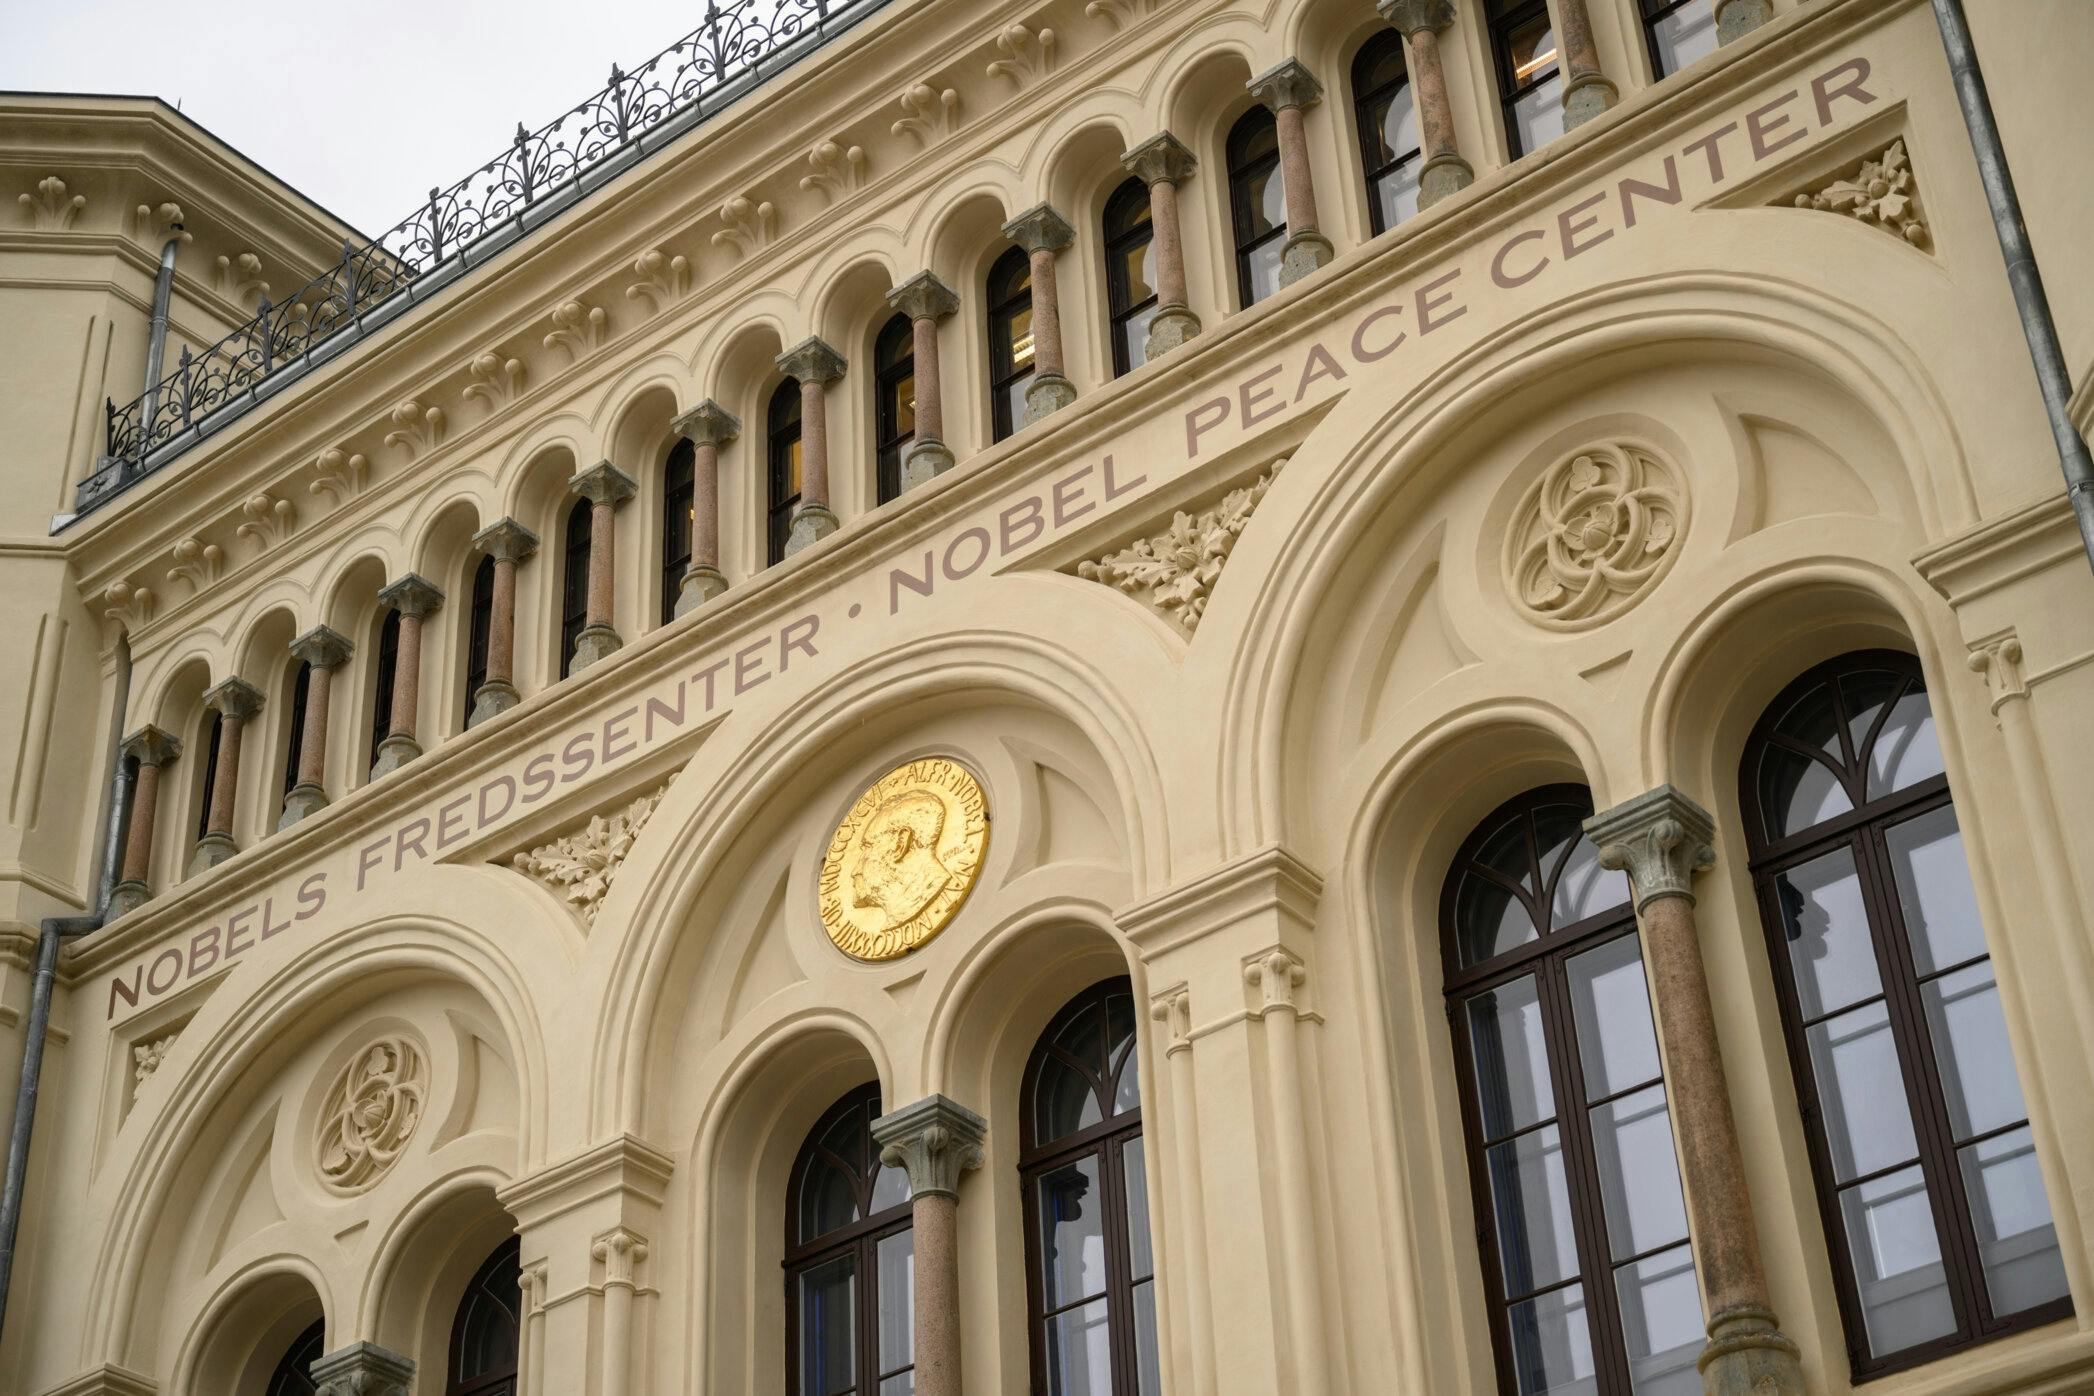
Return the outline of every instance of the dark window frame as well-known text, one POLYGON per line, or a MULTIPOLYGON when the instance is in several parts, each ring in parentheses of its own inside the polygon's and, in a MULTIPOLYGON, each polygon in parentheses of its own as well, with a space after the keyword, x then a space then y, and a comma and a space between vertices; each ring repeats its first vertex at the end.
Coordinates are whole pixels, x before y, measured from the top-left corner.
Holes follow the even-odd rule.
POLYGON ((223 729, 223 716, 217 709, 207 709, 198 745, 206 753, 200 783, 201 797, 196 817, 197 826, 195 837, 199 841, 210 832, 210 817, 216 782, 218 759, 223 729))
POLYGON ((1351 65, 1355 118, 1372 234, 1377 236, 1395 225, 1385 222, 1380 191, 1381 180, 1422 159, 1422 143, 1382 161, 1381 114, 1402 95, 1415 102, 1408 66, 1408 49, 1403 34, 1388 29, 1362 44, 1351 65), (1393 52, 1400 64, 1400 75, 1370 87, 1366 84, 1383 58, 1393 52))
POLYGON ((1136 367, 1131 333, 1136 317, 1159 304, 1160 292, 1152 285, 1143 299, 1134 300, 1127 272, 1128 254, 1153 245, 1154 235, 1149 188, 1141 179, 1131 177, 1120 184, 1108 198, 1102 219, 1109 317, 1115 376, 1124 375, 1136 367))
POLYGON ((470 719, 479 689, 486 679, 491 638, 492 607, 496 564, 492 555, 482 555, 473 572, 468 615, 466 663, 461 730, 470 719))
POLYGON ((683 437, 670 449, 664 464, 661 525, 661 576, 659 624, 673 621, 684 578, 692 560, 695 498, 695 444, 683 437))
POLYGON ((446 1396, 514 1396, 518 1389, 519 1362, 517 1353, 525 1321, 520 1288, 520 1237, 510 1236, 495 1248, 467 1283, 455 1312, 447 1340, 446 1396), (507 1319, 517 1346, 511 1346, 508 1363, 468 1377, 459 1375, 469 1323, 495 1312, 507 1319))
POLYGON ((381 745, 390 732, 392 699, 397 664, 401 617, 397 610, 389 607, 380 621, 377 643, 374 648, 374 696, 369 746, 366 765, 375 765, 381 745))
POLYGON ((300 659, 293 670, 290 691, 287 738, 281 795, 286 796, 297 786, 305 724, 305 713, 312 675, 312 665, 300 659))
POLYGON ((1658 40, 1658 28, 1664 21, 1680 11, 1700 5, 1703 0, 1639 0, 1638 12, 1646 47, 1650 60, 1654 81, 1661 81, 1682 69, 1667 70, 1658 40))
POLYGON ((915 392, 914 323, 907 315, 895 314, 886 322, 875 339, 874 354, 876 505, 888 503, 901 494, 901 466, 906 450, 916 439, 914 410, 915 392), (905 430, 900 423, 901 394, 906 390, 911 404, 910 426, 905 430))
POLYGON ((1231 240, 1236 264, 1239 307, 1246 310, 1258 301, 1252 267, 1254 254, 1276 239, 1285 240, 1289 231, 1284 218, 1262 233, 1255 230, 1250 194, 1250 181, 1269 173, 1283 180, 1275 114, 1262 104, 1249 107, 1231 126, 1224 144, 1231 217, 1231 240), (1243 152, 1257 129, 1269 130, 1272 137, 1272 150, 1254 157, 1243 152))
POLYGON ((1531 152, 1523 147, 1515 111, 1517 104, 1535 90, 1564 75, 1559 37, 1552 64, 1523 80, 1515 74, 1511 53, 1510 36, 1539 17, 1548 27, 1552 38, 1555 25, 1545 0, 1492 0, 1488 12, 1488 30, 1501 110, 1501 120, 1511 161, 1531 152))
POLYGON ((990 350, 989 375, 993 440, 1000 442, 1013 434, 1025 424, 1014 418, 1010 399, 1011 389, 1031 378, 1037 365, 1031 358, 1020 368, 1016 361, 1016 320, 1021 313, 1030 314, 1032 303, 1029 255, 1023 247, 1014 245, 996 258, 987 275, 987 321, 990 350))
POLYGON ((593 504, 586 498, 577 501, 569 510, 563 527, 563 557, 559 646, 561 679, 569 675, 580 635, 587 625, 588 580, 593 544, 593 504))
POLYGON ((325 1321, 318 1318, 294 1338, 276 1364, 265 1388, 264 1396, 315 1396, 317 1385, 310 1374, 310 1364, 325 1354, 325 1321))
POLYGON ((792 487, 793 457, 803 440, 801 384, 789 376, 772 393, 766 410, 767 488, 767 562, 772 565, 783 562, 795 512, 802 498, 801 490, 792 487))

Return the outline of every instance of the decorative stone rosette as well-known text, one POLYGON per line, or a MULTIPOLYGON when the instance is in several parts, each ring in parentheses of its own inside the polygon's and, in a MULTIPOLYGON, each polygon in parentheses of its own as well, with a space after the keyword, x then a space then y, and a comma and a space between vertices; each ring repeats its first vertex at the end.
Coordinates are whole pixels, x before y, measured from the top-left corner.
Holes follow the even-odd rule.
POLYGON ((419 1045, 402 1035, 383 1037, 359 1050, 338 1074, 322 1102, 316 1145, 317 1164, 323 1184, 338 1194, 353 1195, 370 1189, 400 1157, 424 1115, 428 1085, 427 1055, 419 1045))
POLYGON ((1655 586, 1675 560, 1687 520, 1688 500, 1684 479, 1675 467, 1644 447, 1615 441, 1585 448, 1555 463, 1528 489, 1515 510, 1503 555, 1504 579, 1516 609, 1528 620, 1547 629, 1570 631, 1594 627, 1626 611, 1655 586))

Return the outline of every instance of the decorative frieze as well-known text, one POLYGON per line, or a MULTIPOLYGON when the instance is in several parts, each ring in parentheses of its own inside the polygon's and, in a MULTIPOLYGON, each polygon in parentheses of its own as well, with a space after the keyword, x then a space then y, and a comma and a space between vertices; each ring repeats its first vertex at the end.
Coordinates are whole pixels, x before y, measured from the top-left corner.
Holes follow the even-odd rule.
POLYGON ((578 300, 567 300, 555 307, 550 315, 552 328, 542 339, 547 349, 558 348, 568 354, 571 363, 577 363, 604 343, 608 330, 608 313, 602 309, 578 300))
POLYGON ((921 82, 907 88, 899 95, 898 102, 904 114, 891 125, 891 133, 897 136, 909 136, 923 149, 958 128, 960 96, 953 88, 937 89, 921 82))
POLYGON ((426 1108, 429 1083, 427 1053, 407 1036, 395 1034, 381 1038, 358 1050, 337 1074, 324 1097, 318 1118, 315 1157, 322 1184, 338 1195, 355 1195, 370 1190, 397 1161, 414 1135, 426 1108))
POLYGON ((1528 621, 1547 629, 1576 630, 1594 627, 1626 611, 1653 588, 1675 561, 1689 512, 1685 476, 1649 448, 1613 441, 1577 451, 1555 462, 1529 487, 1515 510, 1502 555, 1504 580, 1516 610, 1528 621))
POLYGON ((466 370, 472 380, 463 386, 462 395, 467 401, 476 401, 484 406, 490 417, 522 393, 527 377, 527 366, 521 359, 507 358, 494 352, 484 352, 467 363, 466 370))
POLYGON ((236 537, 254 541, 257 555, 268 551, 288 537, 296 523, 296 508, 290 501, 265 492, 258 492, 242 502, 241 511, 244 521, 236 527, 236 537))
POLYGON ((720 208, 719 215, 723 227, 711 234, 712 245, 730 247, 738 256, 747 257, 769 242, 775 235, 777 227, 777 209, 771 202, 755 200, 747 196, 736 196, 727 200, 720 208))
POLYGON ((181 581, 190 587, 192 595, 199 594, 223 575, 225 564, 224 548, 197 537, 190 537, 177 542, 171 551, 168 581, 181 581))
POLYGON ((1036 31, 1014 21, 997 34, 993 43, 1002 56, 987 64, 988 76, 1008 80, 1021 89, 1051 73, 1055 62, 1056 35, 1052 28, 1043 27, 1036 31))
POLYGON ((330 447, 315 459, 316 477, 308 483, 308 492, 314 496, 327 498, 337 505, 346 503, 362 490, 369 477, 369 461, 364 455, 330 447))
POLYGON ((1078 576, 1115 588, 1145 604, 1164 617, 1175 621, 1189 636, 1197 630, 1213 588, 1244 528, 1287 461, 1283 457, 1250 484, 1228 492, 1217 504, 1196 513, 1178 511, 1167 528, 1077 566, 1078 576))
POLYGON ((271 293, 271 283, 262 277, 263 267, 260 257, 251 251, 230 255, 220 255, 215 260, 214 288, 229 299, 252 306, 267 299, 271 293))
POLYGON ((847 147, 834 140, 823 140, 810 149, 806 157, 810 172, 799 179, 799 187, 804 191, 820 193, 826 202, 837 203, 847 194, 863 186, 869 172, 866 153, 862 147, 854 144, 847 147))
POLYGON ((446 414, 440 406, 426 405, 417 398, 407 398, 394 405, 388 415, 393 428, 382 438, 386 446, 403 450, 412 459, 433 449, 442 442, 446 424, 446 414))
POLYGON ((1863 160, 1850 172, 1794 195, 1790 202, 1797 208, 1842 214, 1877 228, 1916 247, 1927 247, 1929 234, 1921 215, 1917 187, 1902 137, 1875 156, 1863 160))
POLYGON ((564 901, 587 927, 593 920, 639 834, 658 807, 667 786, 638 797, 613 814, 593 816, 581 829, 512 856, 512 866, 546 886, 564 901))
POLYGON ((35 192, 18 194, 18 202, 25 210, 25 215, 37 231, 65 231, 71 229, 87 202, 84 195, 68 195, 68 187, 63 179, 49 175, 35 185, 35 192))
POLYGON ((103 594, 103 614, 106 619, 122 627, 127 633, 134 634, 151 620, 157 605, 157 597, 150 588, 132 585, 129 581, 118 581, 111 584, 103 594))
POLYGON ((185 216, 181 207, 173 202, 165 202, 156 206, 140 204, 133 211, 130 222, 132 235, 141 243, 149 247, 157 256, 167 241, 175 238, 185 245, 193 241, 193 236, 184 230, 185 216))
POLYGON ((624 294, 627 300, 648 302, 651 313, 657 314, 689 293, 692 282, 691 264, 687 257, 658 248, 643 252, 633 263, 633 271, 639 279, 625 287, 624 294))

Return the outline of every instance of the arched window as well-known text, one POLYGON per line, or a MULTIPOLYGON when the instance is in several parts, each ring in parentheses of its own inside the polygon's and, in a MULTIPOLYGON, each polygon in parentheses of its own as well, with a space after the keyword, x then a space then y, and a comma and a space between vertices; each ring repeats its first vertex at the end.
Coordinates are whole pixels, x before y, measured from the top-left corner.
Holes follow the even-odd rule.
POLYGON ((210 814, 215 792, 215 784, 224 716, 212 708, 204 720, 204 727, 208 735, 205 744, 205 758, 201 776, 201 796, 197 817, 196 839, 202 839, 210 830, 210 814))
POLYGON ((513 1236, 496 1247, 469 1282, 457 1309, 450 1333, 447 1396, 513 1396, 517 1389, 519 1338, 522 1320, 520 1240, 513 1236))
POLYGON ((1233 126, 1225 143, 1240 298, 1245 309, 1277 291, 1286 233, 1284 190, 1274 114, 1261 105, 1246 112, 1233 126))
POLYGON ((1025 422, 1025 390, 1035 369, 1029 256, 1023 248, 1015 245, 1003 253, 992 266, 987 279, 988 322, 990 349, 990 387, 994 439, 1000 442, 1025 422))
POLYGON ((1777 697, 1751 736, 1741 771, 1742 802, 1753 847, 1752 869, 1768 938, 1854 1373, 1871 1375, 2070 1313, 2065 1276, 1922 674, 1911 656, 1875 650, 1849 655, 1809 671, 1777 697))
POLYGON ((1355 107, 1373 233, 1382 233, 1418 211, 1422 140, 1407 70, 1404 37, 1393 30, 1380 33, 1363 46, 1353 62, 1352 77, 1355 107))
POLYGON ((474 572, 468 621, 468 647, 461 724, 469 722, 479 688, 486 681, 490 642, 496 565, 493 557, 483 555, 474 572))
POLYGON ((374 698, 370 736, 366 765, 376 765, 379 747, 389 733, 391 724, 391 709, 398 650, 401 618, 397 610, 388 609, 380 629, 374 665, 374 698))
POLYGON ((1563 134, 1562 83, 1558 47, 1545 0, 1489 0, 1489 24, 1509 152, 1513 159, 1539 148, 1563 134))
POLYGON ((1139 179, 1129 178, 1116 189, 1106 204, 1104 222, 1108 298, 1116 375, 1127 373, 1145 362, 1147 331, 1160 303, 1154 277, 1153 231, 1148 187, 1139 179))
POLYGON ((561 676, 567 677, 580 635, 587 624, 589 577, 592 542, 593 507, 588 499, 580 499, 571 509, 566 519, 564 534, 560 644, 561 676))
POLYGON ((1444 886, 1441 919, 1445 983, 1456 1053, 1472 1188, 1501 1387, 1505 1392, 1697 1393, 1704 1324, 1660 1061, 1627 877, 1603 868, 1581 825, 1593 810, 1585 787, 1562 784, 1533 791, 1493 811, 1461 848, 1444 886))
POLYGON ((277 1363, 264 1390, 264 1396, 315 1396, 317 1386, 310 1373, 311 1364, 324 1354, 325 1325, 323 1319, 314 1322, 294 1339, 277 1363))
POLYGON ((785 1260, 788 1290, 788 1396, 882 1396, 913 1391, 913 1250, 909 1182, 904 1170, 882 1164, 869 1127, 882 1108, 876 1082, 847 1094, 818 1121, 801 1149, 789 1182, 785 1260))
POLYGON ((913 322, 905 315, 896 314, 882 328, 875 345, 876 502, 884 504, 901 494, 901 466, 904 454, 915 437, 915 379, 913 322))
POLYGON ((782 561, 801 494, 802 437, 801 390, 798 380, 787 377, 773 393, 768 406, 768 508, 767 517, 768 561, 773 564, 782 561))
POLYGON ((289 726, 281 792, 286 797, 297 784, 304 731, 305 709, 310 688, 312 665, 300 660, 290 694, 289 726))
POLYGON ((1655 78, 1661 79, 1714 52, 1718 46, 1714 7, 1694 0, 1640 0, 1644 26, 1655 78))
POLYGON ((694 478, 695 446, 686 438, 678 441, 669 454, 664 469, 661 551, 662 555, 660 623, 666 624, 673 619, 685 574, 691 562, 694 518, 694 478))
POLYGON ((1053 1020, 1035 1047, 1024 1078, 1020 1163, 1026 1221, 1034 1390, 1052 1396, 1146 1396, 1160 1390, 1152 1252, 1141 1125, 1135 1006, 1128 978, 1105 980, 1077 997, 1053 1020))

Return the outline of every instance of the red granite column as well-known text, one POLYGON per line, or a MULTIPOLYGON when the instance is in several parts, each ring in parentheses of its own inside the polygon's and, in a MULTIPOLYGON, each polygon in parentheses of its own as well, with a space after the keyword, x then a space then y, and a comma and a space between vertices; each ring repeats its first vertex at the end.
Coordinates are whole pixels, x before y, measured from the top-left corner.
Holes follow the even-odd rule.
POLYGON ((1197 315, 1190 309, 1176 187, 1194 173, 1198 163, 1192 152, 1169 132, 1161 132, 1123 154, 1122 165, 1148 186, 1158 307, 1148 326, 1144 352, 1145 360, 1155 358, 1196 336, 1202 327, 1197 315))
POLYGON ((323 625, 309 630, 292 641, 289 648, 294 657, 311 666, 297 758, 298 782, 286 796, 277 827, 281 831, 328 805, 328 797, 323 786, 332 676, 335 670, 353 654, 353 646, 347 637, 323 625))
POLYGON ((261 708, 264 697, 258 689, 235 676, 223 681, 204 694, 204 704, 220 714, 221 721, 216 764, 211 784, 212 796, 206 815, 206 832, 198 841, 187 866, 185 875, 194 876, 231 858, 238 850, 231 834, 236 810, 240 755, 245 721, 261 708))
POLYGON ((1772 0, 1713 0, 1719 46, 1726 45, 1751 33, 1771 20, 1773 9, 1772 0))
POLYGON ((832 508, 829 484, 829 447, 826 411, 826 386, 842 377, 848 365, 843 355, 817 337, 810 337, 774 360, 779 371, 798 380, 802 397, 801 426, 801 480, 800 499, 783 552, 789 557, 836 531, 840 524, 832 508))
POLYGON ((938 323, 958 310, 959 295, 932 273, 926 270, 895 288, 886 298, 891 308, 911 318, 915 399, 915 437, 900 467, 900 486, 904 493, 950 469, 956 461, 945 441, 938 323))
POLYGON ((739 438, 741 421, 712 399, 706 399, 673 420, 672 429, 693 444, 693 499, 690 563, 682 580, 674 612, 679 617, 726 590, 729 584, 719 566, 718 448, 739 438))
POLYGON ((636 493, 636 483, 607 459, 570 480, 570 491, 591 501, 591 544, 588 573, 586 623, 577 640, 569 674, 577 673, 618 650, 623 642, 613 625, 615 590, 615 510, 636 493))
POLYGON ((495 561, 489 618, 488 647, 484 677, 473 696, 473 704, 466 723, 468 729, 516 705, 522 699, 514 684, 514 659, 516 570, 519 563, 533 555, 540 544, 536 534, 513 519, 504 518, 477 532, 471 541, 475 548, 495 561))
POLYGON ((914 1388, 917 1396, 961 1396, 960 1280, 957 1249, 957 1188, 962 1171, 982 1165, 986 1119, 942 1095, 935 1094, 877 1118, 870 1128, 885 1164, 905 1169, 910 1181, 914 1243, 914 1388))
POLYGON ((1603 113, 1618 101, 1618 89, 1602 70, 1585 0, 1555 0, 1555 12, 1565 84, 1561 98, 1565 130, 1572 129, 1603 113))
POLYGON ((1328 264, 1334 255, 1332 244, 1320 231, 1305 129, 1304 109, 1321 101, 1323 88, 1314 76, 1296 60, 1287 60, 1247 84, 1252 95, 1274 112, 1281 165, 1288 230, 1278 284, 1286 286, 1328 264))
POLYGON ((400 623, 389 709, 388 734, 381 743, 371 773, 373 780, 405 765, 423 753, 417 735, 423 621, 442 606, 443 593, 425 579, 411 572, 378 592, 378 601, 399 613, 400 623))
POLYGON ((1025 248, 1029 257, 1035 371, 1026 387, 1026 424, 1031 424, 1072 403, 1077 391, 1066 376, 1056 269, 1056 254, 1073 242, 1073 228, 1062 215, 1044 202, 1010 220, 1001 228, 1005 237, 1025 248))
POLYGON ((1419 178, 1419 206, 1422 210, 1472 184, 1474 177, 1473 167, 1459 154, 1454 118, 1439 51, 1438 34, 1454 24, 1455 14, 1450 0, 1382 0, 1378 8, 1385 21, 1405 36, 1412 92, 1420 124, 1423 160, 1419 178))
POLYGON ((138 763, 136 782, 129 797, 130 824, 125 844, 120 881, 114 889, 107 913, 111 921, 150 899, 150 861, 156 821, 158 795, 162 769, 180 756, 181 741, 150 723, 127 737, 122 744, 122 754, 138 763))

